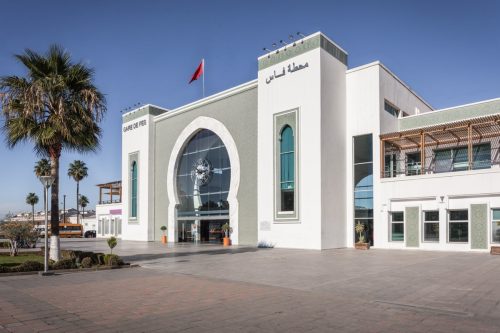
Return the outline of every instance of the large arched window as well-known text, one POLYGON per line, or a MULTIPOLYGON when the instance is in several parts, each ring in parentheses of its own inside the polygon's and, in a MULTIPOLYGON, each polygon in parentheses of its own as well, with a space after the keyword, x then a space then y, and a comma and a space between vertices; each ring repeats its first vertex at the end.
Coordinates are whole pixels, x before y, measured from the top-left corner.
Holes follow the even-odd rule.
POLYGON ((137 184, 138 180, 137 173, 137 163, 135 160, 132 164, 131 169, 131 200, 130 217, 135 218, 137 217, 137 196, 138 188, 137 184))
POLYGON ((224 144, 214 132, 204 129, 197 132, 189 141, 186 145, 179 159, 176 178, 177 182, 177 193, 179 197, 178 216, 180 217, 193 216, 197 217, 202 216, 225 215, 229 215, 229 204, 227 199, 229 191, 231 176, 231 167, 228 153, 224 144))
POLYGON ((294 134, 292 129, 288 124, 282 128, 280 139, 280 180, 281 202, 281 211, 285 212, 294 211, 294 201, 295 179, 295 155, 294 134))

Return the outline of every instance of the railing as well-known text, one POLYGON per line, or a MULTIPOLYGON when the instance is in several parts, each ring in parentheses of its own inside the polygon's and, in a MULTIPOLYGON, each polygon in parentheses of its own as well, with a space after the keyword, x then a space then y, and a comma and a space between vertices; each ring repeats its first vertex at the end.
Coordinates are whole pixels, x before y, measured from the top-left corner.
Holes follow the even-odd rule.
MULTIPOLYGON (((436 161, 435 157, 433 156, 426 159, 425 167, 422 167, 422 163, 418 161, 414 161, 408 162, 407 158, 402 158, 398 159, 392 158, 389 162, 384 164, 384 169, 382 173, 382 178, 390 178, 404 176, 414 176, 424 174, 432 174, 445 173, 469 170, 469 165, 468 161, 453 161, 452 159, 436 161)), ((473 160, 471 164, 470 170, 489 169, 493 166, 500 165, 500 159, 477 160, 473 160)), ((492 156, 494 156, 493 151, 492 152, 492 156)))
POLYGON ((118 199, 114 200, 103 200, 98 202, 99 206, 100 205, 108 204, 121 203, 121 199, 118 199))

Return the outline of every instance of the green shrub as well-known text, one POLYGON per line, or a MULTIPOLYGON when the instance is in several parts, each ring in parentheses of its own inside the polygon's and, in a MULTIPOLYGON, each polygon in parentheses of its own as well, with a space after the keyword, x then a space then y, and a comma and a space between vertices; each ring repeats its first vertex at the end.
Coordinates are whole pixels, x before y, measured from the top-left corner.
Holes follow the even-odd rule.
POLYGON ((93 264, 98 264, 98 254, 93 252, 88 252, 82 251, 78 254, 77 261, 78 259, 81 264, 83 260, 83 259, 89 257, 92 261, 93 264))
POLYGON ((98 257, 97 264, 102 265, 106 265, 105 259, 105 255, 103 253, 99 253, 98 255, 97 253, 97 259, 98 257))
POLYGON ((84 268, 91 268, 93 263, 93 262, 91 257, 86 257, 82 259, 81 263, 81 267, 84 268))
POLYGON ((53 264, 52 269, 56 270, 59 269, 69 269, 76 268, 75 262, 71 259, 61 259, 53 264))
POLYGON ((7 241, 4 241, 0 242, 0 248, 8 248, 11 246, 8 244, 11 244, 7 241))
POLYGON ((117 238, 113 236, 107 239, 107 243, 110 249, 111 255, 112 253, 112 251, 115 246, 116 248, 117 242, 117 238))
POLYGON ((64 259, 70 259, 74 260, 80 256, 82 252, 83 251, 73 250, 61 250, 61 258, 64 259))
POLYGON ((105 264, 108 266, 116 266, 123 265, 123 260, 117 255, 110 254, 106 254, 104 257, 105 264))
POLYGON ((7 273, 11 272, 11 269, 10 268, 6 266, 0 265, 0 273, 7 273))
POLYGON ((39 271, 43 271, 44 269, 44 264, 41 263, 36 261, 25 261, 25 262, 18 266, 11 268, 12 273, 13 272, 24 272, 39 271))

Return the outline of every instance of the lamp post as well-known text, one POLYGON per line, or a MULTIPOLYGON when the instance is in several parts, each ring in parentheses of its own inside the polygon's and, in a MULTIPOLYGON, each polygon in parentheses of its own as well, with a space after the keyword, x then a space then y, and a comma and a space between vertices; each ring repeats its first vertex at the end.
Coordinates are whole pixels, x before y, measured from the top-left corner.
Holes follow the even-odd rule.
POLYGON ((45 228, 44 247, 45 245, 44 252, 44 272, 40 275, 50 275, 48 272, 48 190, 56 178, 50 175, 49 175, 39 176, 39 179, 42 184, 44 188, 44 199, 45 221, 45 228))

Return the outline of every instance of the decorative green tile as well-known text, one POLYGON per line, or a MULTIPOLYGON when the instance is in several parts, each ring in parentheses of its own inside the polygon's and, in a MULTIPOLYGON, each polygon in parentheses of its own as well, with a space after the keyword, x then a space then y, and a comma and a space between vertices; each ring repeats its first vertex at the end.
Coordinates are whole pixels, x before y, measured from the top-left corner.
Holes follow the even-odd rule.
POLYGON ((419 211, 420 211, 419 207, 405 207, 405 213, 406 245, 408 247, 419 247, 419 211))
POLYGON ((471 249, 488 249, 488 234, 487 230, 488 218, 488 209, 487 204, 471 204, 471 219, 470 223, 471 235, 471 249))
POLYGON ((302 40, 298 40, 294 43, 287 46, 286 50, 280 50, 278 54, 276 51, 270 52, 268 56, 258 60, 258 69, 262 70, 276 64, 287 60, 312 50, 320 47, 337 59, 347 66, 347 54, 322 35, 318 34, 316 36, 302 40))

